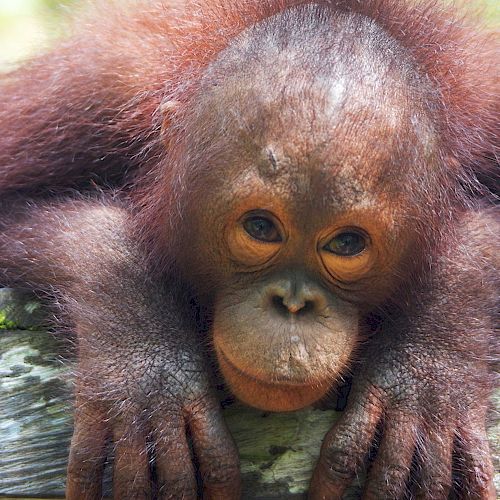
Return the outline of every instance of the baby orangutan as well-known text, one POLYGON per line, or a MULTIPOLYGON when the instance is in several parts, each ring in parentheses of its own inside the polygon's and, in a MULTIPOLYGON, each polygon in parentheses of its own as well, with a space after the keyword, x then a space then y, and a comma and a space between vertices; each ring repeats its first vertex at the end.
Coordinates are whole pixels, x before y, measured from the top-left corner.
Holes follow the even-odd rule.
POLYGON ((3 284, 23 284, 48 290, 56 298, 63 317, 76 331, 79 358, 74 431, 68 473, 68 499, 99 498, 108 441, 115 443, 114 498, 197 498, 196 462, 207 499, 240 498, 237 452, 224 424, 212 388, 209 349, 213 349, 221 372, 234 395, 249 405, 272 411, 291 411, 316 402, 349 372, 355 378, 345 413, 325 438, 311 485, 311 499, 340 499, 375 444, 378 448, 364 488, 365 499, 460 498, 494 499, 493 470, 485 429, 489 397, 494 386, 492 361, 499 358, 495 324, 498 303, 498 214, 481 179, 491 179, 498 136, 495 66, 487 52, 494 42, 435 2, 324 0, 315 1, 277 0, 198 1, 184 5, 150 2, 96 3, 65 44, 3 78, 0 111, 1 275, 3 284), (149 458, 155 459, 155 482, 150 476, 149 458), (187 429, 192 437, 194 461, 186 437, 187 429))

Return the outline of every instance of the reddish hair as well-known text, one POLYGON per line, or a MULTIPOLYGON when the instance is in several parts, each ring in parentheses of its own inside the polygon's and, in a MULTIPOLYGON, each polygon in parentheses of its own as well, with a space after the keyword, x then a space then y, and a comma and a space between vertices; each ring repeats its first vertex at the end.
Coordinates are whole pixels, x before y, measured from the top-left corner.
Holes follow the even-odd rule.
MULTIPOLYGON (((286 9, 310 3, 345 12, 357 13, 372 19, 394 39, 407 50, 419 71, 430 82, 435 98, 429 105, 441 145, 441 153, 446 159, 448 173, 455 184, 445 188, 463 194, 458 185, 473 183, 477 175, 491 170, 495 165, 499 120, 497 104, 494 98, 498 85, 494 53, 499 47, 493 34, 479 28, 473 17, 467 17, 453 6, 446 6, 431 0, 413 2, 397 0, 318 0, 314 2, 302 0, 214 0, 193 2, 180 14, 170 32, 174 49, 169 64, 170 79, 166 81, 164 100, 180 103, 180 108, 175 114, 172 130, 166 129, 168 140, 178 132, 182 133, 182 104, 189 104, 191 95, 195 92, 204 70, 231 41, 246 28, 286 9)), ((173 236, 165 231, 166 220, 161 214, 175 215, 173 208, 182 190, 171 169, 159 164, 159 168, 152 171, 153 183, 146 181, 147 189, 140 201, 145 218, 140 223, 141 227, 147 227, 146 235, 154 240, 159 246, 159 255, 173 242, 165 242, 159 235, 173 236), (152 220, 160 224, 156 232, 150 232, 152 220), (170 186, 172 198, 168 199, 165 186, 170 186)), ((179 222, 174 218, 174 226, 179 222)))
POLYGON ((498 40, 456 10, 455 6, 445 6, 433 0, 315 0, 198 0, 166 4, 160 0, 146 2, 95 2, 89 12, 77 15, 73 35, 49 54, 35 60, 5 77, 0 90, 0 194, 43 193, 51 190, 97 183, 131 187, 135 204, 139 211, 138 226, 149 249, 156 245, 161 255, 172 244, 163 238, 171 238, 164 226, 168 215, 175 228, 180 191, 172 166, 176 156, 169 155, 167 144, 175 143, 176 134, 182 134, 183 105, 188 104, 207 65, 244 29, 282 10, 309 3, 347 12, 355 12, 371 18, 406 49, 435 91, 432 114, 455 185, 447 190, 460 192, 460 183, 472 183, 476 177, 495 166, 498 131, 498 82, 496 67, 498 40), (172 102, 176 103, 176 112, 169 109, 172 102))

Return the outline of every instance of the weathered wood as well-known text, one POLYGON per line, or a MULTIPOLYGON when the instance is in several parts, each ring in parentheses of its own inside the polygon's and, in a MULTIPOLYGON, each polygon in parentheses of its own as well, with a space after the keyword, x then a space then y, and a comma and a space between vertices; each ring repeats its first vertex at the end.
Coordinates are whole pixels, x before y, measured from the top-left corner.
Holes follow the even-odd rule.
POLYGON ((68 368, 63 365, 56 355, 58 349, 54 337, 46 332, 26 331, 0 331, 0 495, 62 495, 64 491, 64 481, 68 446, 72 431, 71 404, 71 384, 68 368))
MULTIPOLYGON (((61 349, 53 335, 46 332, 17 330, 0 332, 0 495, 25 495, 63 496, 67 453, 72 430, 71 401, 71 371, 69 366, 62 364, 57 353, 61 349)), ((336 412, 310 409, 288 414, 271 414, 254 410, 235 404, 224 410, 226 419, 239 446, 245 490, 245 498, 299 498, 306 491, 313 464, 317 457, 323 436, 336 418, 336 412)))
MULTIPOLYGON (((70 363, 62 364, 60 355, 65 346, 48 332, 42 331, 0 329, 0 496, 29 496, 62 497, 64 493, 65 473, 68 447, 72 430, 71 400, 72 382, 70 363)), ((319 451, 322 438, 338 416, 336 411, 308 408, 294 413, 272 414, 254 410, 236 404, 224 409, 225 417, 240 450, 245 499, 284 499, 303 498, 319 451)), ((15 326, 13 311, 24 311, 23 327, 38 317, 38 309, 32 306, 27 309, 22 306, 33 299, 16 293, 5 301, 5 293, 0 291, 0 326, 15 326), (18 303, 13 308, 12 300, 18 303)), ((490 432, 492 443, 498 455, 499 422, 490 432)), ((355 487, 345 498, 359 498, 359 489, 355 487)))

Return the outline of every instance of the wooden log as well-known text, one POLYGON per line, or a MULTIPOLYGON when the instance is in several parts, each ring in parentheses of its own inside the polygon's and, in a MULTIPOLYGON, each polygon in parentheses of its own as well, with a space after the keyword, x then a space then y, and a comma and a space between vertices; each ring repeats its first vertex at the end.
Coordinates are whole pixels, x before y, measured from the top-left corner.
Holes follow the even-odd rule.
POLYGON ((0 495, 49 495, 63 495, 68 448, 72 430, 71 401, 71 384, 68 367, 63 365, 56 354, 59 350, 54 337, 46 332, 17 330, 19 331, 0 331, 0 495))
MULTIPOLYGON (((65 349, 64 343, 45 330, 13 330, 1 329, 7 325, 11 328, 17 324, 13 320, 15 312, 23 311, 23 327, 35 320, 40 324, 40 313, 37 307, 24 307, 33 298, 14 292, 4 292, 0 290, 0 496, 57 498, 64 495, 65 473, 69 443, 72 431, 72 382, 70 362, 62 363, 61 356, 65 349)), ((304 498, 323 437, 337 417, 339 412, 309 408, 293 413, 272 414, 251 409, 235 403, 224 409, 225 418, 239 447, 245 499, 287 499, 304 498)), ((499 426, 497 421, 497 426, 492 428, 490 436, 498 458, 498 436, 499 426)), ((359 498, 359 485, 355 485, 345 498, 359 498)), ((110 492, 109 472, 105 488, 110 492)))

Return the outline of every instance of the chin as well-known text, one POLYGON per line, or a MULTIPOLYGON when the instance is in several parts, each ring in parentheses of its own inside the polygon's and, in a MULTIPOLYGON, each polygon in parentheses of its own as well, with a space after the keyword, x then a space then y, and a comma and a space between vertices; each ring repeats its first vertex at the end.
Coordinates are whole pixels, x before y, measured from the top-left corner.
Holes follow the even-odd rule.
POLYGON ((282 381, 276 382, 269 382, 260 380, 252 375, 247 374, 232 363, 216 345, 216 353, 220 369, 233 394, 244 403, 255 408, 268 411, 279 412, 294 411, 308 406, 322 398, 334 384, 334 379, 304 383, 282 381))

